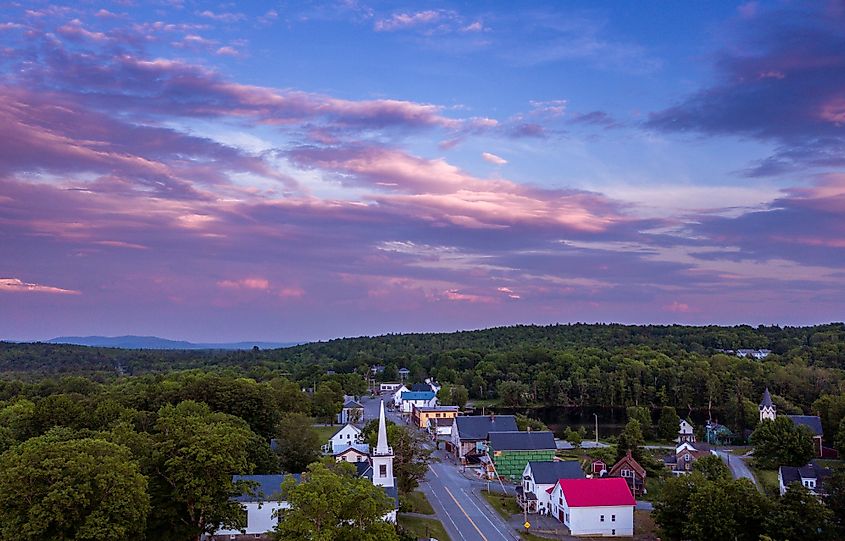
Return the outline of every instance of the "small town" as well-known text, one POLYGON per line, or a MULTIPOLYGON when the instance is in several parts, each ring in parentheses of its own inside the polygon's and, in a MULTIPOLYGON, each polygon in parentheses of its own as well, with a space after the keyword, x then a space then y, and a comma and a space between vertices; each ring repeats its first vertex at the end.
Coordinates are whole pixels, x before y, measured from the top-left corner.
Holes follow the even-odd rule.
POLYGON ((503 0, 10 0, 0 1, 0 541, 845 541, 845 0, 724 0, 720 2, 503 0))

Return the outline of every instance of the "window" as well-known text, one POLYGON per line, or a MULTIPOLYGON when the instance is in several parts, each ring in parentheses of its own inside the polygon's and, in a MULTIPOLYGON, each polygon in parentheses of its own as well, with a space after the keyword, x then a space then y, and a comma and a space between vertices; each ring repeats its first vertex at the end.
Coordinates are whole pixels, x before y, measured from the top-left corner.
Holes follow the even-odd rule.
POLYGON ((600 521, 603 522, 605 521, 605 515, 600 515, 600 521))
POLYGON ((616 515, 614 514, 612 515, 611 516, 611 521, 614 522, 615 522, 616 519, 616 515))
POLYGON ((386 477, 387 475, 387 467, 385 464, 381 464, 379 467, 379 473, 380 477, 386 477))
POLYGON ((614 535, 615 537, 616 533, 615 529, 612 529, 611 531, 611 535, 614 535))
POLYGON ((690 460, 690 456, 689 454, 685 454, 684 456, 684 460, 687 462, 691 461, 690 460))

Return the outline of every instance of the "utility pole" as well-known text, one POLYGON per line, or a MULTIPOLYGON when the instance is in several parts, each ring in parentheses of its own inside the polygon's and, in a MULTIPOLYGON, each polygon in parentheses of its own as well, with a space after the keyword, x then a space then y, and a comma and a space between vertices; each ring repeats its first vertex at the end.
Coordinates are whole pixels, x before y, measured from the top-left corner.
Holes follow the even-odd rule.
POLYGON ((598 435, 598 417, 596 413, 594 413, 595 421, 595 439, 596 447, 598 447, 599 440, 598 435))

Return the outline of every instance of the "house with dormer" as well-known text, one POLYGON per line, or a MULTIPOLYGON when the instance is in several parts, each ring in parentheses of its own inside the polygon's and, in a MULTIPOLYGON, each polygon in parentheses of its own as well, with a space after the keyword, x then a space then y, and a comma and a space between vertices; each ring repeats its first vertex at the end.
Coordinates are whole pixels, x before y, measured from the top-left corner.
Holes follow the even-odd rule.
POLYGON ((779 494, 783 497, 788 487, 792 484, 799 484, 817 496, 824 496, 827 494, 825 490, 825 483, 831 474, 831 470, 813 461, 805 466, 797 467, 781 466, 778 471, 779 494))
POLYGON ((635 496, 646 493, 645 484, 647 474, 646 470, 636 461, 632 455, 631 450, 628 450, 625 455, 615 464, 611 468, 607 474, 608 477, 620 477, 626 480, 631 491, 635 496))

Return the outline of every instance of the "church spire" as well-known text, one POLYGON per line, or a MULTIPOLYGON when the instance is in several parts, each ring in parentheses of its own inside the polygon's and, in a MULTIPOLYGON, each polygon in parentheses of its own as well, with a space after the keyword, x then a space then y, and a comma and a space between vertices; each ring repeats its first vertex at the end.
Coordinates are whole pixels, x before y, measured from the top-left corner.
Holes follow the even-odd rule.
POLYGON ((371 452, 371 460, 373 471, 373 484, 385 487, 394 487, 393 462, 393 451, 388 445, 384 405, 383 400, 380 407, 379 428, 376 448, 371 452))
POLYGON ((392 455, 392 450, 388 447, 385 414, 384 407, 384 403, 382 400, 380 407, 379 425, 377 443, 375 454, 382 455, 392 455))

